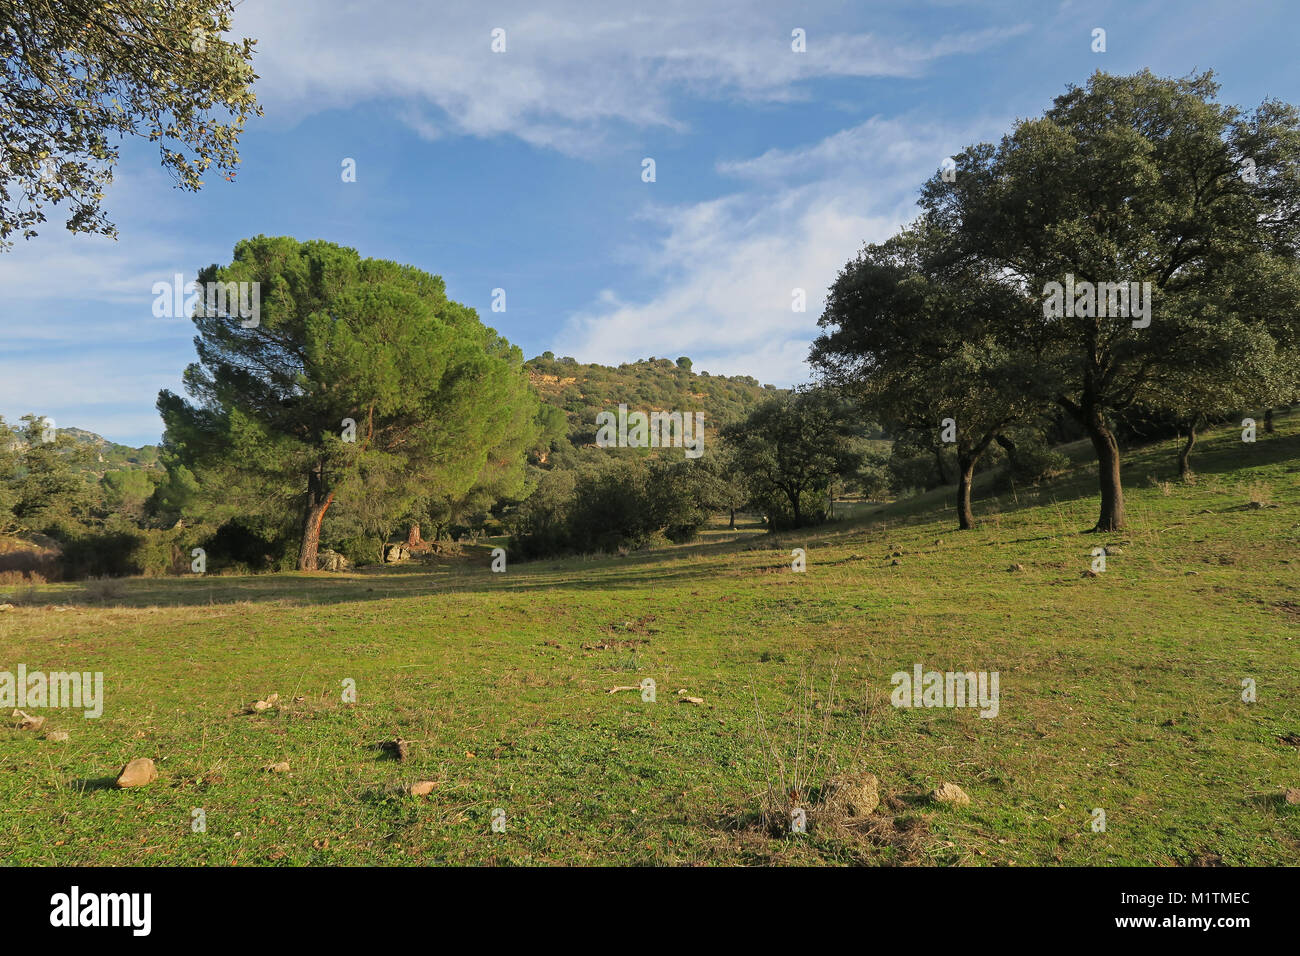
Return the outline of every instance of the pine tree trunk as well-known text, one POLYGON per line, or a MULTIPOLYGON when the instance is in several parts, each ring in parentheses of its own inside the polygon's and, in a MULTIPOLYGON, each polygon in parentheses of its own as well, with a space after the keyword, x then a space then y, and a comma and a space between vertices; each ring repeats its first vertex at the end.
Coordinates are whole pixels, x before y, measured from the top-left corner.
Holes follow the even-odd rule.
POLYGON ((408 532, 408 539, 407 543, 409 547, 414 547, 422 544, 420 522, 411 522, 408 532))
POLYGON ((319 466, 309 475, 309 485, 303 521, 298 566, 299 571, 317 571, 317 556, 321 526, 326 512, 332 503, 334 493, 326 492, 321 468, 319 466))
POLYGON ((1264 429, 1265 433, 1270 434, 1274 433, 1273 413, 1273 409, 1270 407, 1265 410, 1264 421, 1264 429))
POLYGON ((729 529, 735 529, 736 525, 735 518, 736 512, 733 507, 730 511, 730 518, 729 529))

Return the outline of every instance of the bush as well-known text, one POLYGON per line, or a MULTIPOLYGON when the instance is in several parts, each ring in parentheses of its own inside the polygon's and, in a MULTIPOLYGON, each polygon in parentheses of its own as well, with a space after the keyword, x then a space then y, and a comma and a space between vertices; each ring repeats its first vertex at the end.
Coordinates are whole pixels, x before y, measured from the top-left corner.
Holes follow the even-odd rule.
POLYGON ((286 533, 262 532, 252 529, 236 519, 223 524, 201 544, 207 554, 208 570, 213 571, 230 566, 238 566, 249 571, 289 571, 297 567, 297 541, 286 533))
POLYGON ((378 538, 374 538, 363 535, 356 535, 339 541, 334 549, 344 557, 352 566, 357 567, 380 563, 382 559, 382 543, 378 538))
POLYGON ((62 548, 61 561, 63 576, 66 580, 132 575, 142 573, 136 559, 136 553, 144 541, 144 534, 137 530, 119 527, 91 528, 73 528, 61 527, 56 536, 62 548))
POLYGON ((94 603, 100 603, 120 599, 125 593, 125 588, 121 581, 108 577, 93 577, 86 582, 83 591, 83 595, 86 601, 94 603))

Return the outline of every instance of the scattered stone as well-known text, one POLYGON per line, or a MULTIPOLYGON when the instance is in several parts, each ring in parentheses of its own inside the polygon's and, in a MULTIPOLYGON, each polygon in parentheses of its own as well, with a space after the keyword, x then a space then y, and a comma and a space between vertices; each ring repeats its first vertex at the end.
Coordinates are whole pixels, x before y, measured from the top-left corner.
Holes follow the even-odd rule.
POLYGON ((69 734, 64 731, 50 731, 45 734, 45 740, 53 742, 65 742, 69 740, 69 734))
POLYGON ((278 773, 285 773, 290 771, 290 764, 287 760, 268 765, 263 769, 267 772, 278 773))
POLYGON ((274 706, 278 701, 278 693, 273 693, 264 700, 258 700, 253 705, 254 712, 262 712, 267 710, 274 706))
POLYGON ((409 795, 418 797, 430 795, 437 785, 436 781, 423 780, 412 785, 409 789, 409 795))
POLYGON ((931 792, 930 797, 935 802, 964 806, 969 805, 971 801, 968 795, 956 784, 945 782, 931 792))
POLYGON ((157 771, 153 760, 149 758, 137 758, 130 761, 124 766, 115 783, 118 788, 129 788, 147 785, 157 779, 157 771))
POLYGON ((345 556, 331 549, 327 549, 317 553, 317 570, 332 572, 340 572, 348 569, 349 561, 345 556))
POLYGON ((1287 804, 1294 805, 1300 805, 1300 788, 1288 788, 1285 792, 1284 799, 1287 804))
POLYGON ((11 715, 18 720, 17 726, 18 730, 35 731, 41 730, 46 721, 46 717, 42 716, 33 717, 20 710, 15 709, 11 715))
POLYGON ((838 776, 828 780, 823 790, 823 801, 828 809, 855 817, 866 816, 872 813, 880 804, 879 789, 879 782, 876 776, 866 771, 838 776))
POLYGON ((394 544, 386 545, 384 551, 384 563, 398 563, 410 559, 410 548, 405 544, 394 544))

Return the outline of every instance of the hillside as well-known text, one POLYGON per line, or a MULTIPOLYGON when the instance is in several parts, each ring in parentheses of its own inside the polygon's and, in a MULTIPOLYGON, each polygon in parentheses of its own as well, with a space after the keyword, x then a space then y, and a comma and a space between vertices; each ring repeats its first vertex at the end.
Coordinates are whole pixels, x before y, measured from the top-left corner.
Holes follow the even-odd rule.
POLYGON ((652 358, 615 367, 580 363, 570 358, 554 359, 547 353, 525 363, 531 383, 544 402, 564 411, 568 422, 570 439, 576 446, 595 442, 597 412, 626 404, 630 411, 660 410, 703 413, 710 434, 717 426, 741 419, 761 401, 777 391, 772 385, 762 385, 751 376, 718 376, 692 371, 689 359, 672 360, 652 358))
POLYGON ((1095 519, 1095 469, 1087 463, 1029 493, 978 498, 976 530, 956 533, 948 494, 934 493, 833 525, 778 537, 716 528, 703 543, 614 558, 533 562, 491 574, 485 549, 474 561, 326 576, 188 577, 50 585, 10 595, 20 606, 0 614, 0 658, 46 669, 103 670, 106 704, 100 720, 54 711, 49 725, 72 736, 58 745, 35 734, 3 729, 11 771, 0 779, 0 855, 12 863, 124 865, 544 863, 704 864, 735 863, 1290 865, 1300 858, 1300 808, 1282 797, 1300 784, 1296 745, 1300 737, 1300 415, 1278 419, 1278 434, 1244 446, 1236 428, 1214 429, 1197 448, 1195 484, 1173 483, 1175 441, 1126 453, 1130 527, 1110 537, 1080 534, 1095 519), (803 794, 835 770, 866 769, 880 778, 881 806, 860 824, 773 836, 759 824, 764 792, 780 784, 779 761, 803 794), (916 666, 1001 673, 1000 714, 986 721, 971 709, 891 707, 891 674, 916 666), (154 757, 163 777, 156 786, 123 793, 105 784, 129 757, 154 757), (925 795, 944 781, 970 794, 970 806, 932 804, 925 795), (411 743, 406 763, 383 759, 374 744, 399 734, 411 743), (624 691, 648 677, 658 684, 656 703, 624 691), (1086 576, 1096 546, 1111 549, 1105 573, 1086 576), (205 808, 207 833, 190 833, 193 807, 205 808), (807 549, 807 572, 791 572, 792 548, 807 549), (275 691, 281 703, 259 714, 249 706, 275 691), (418 779, 435 784, 426 798, 403 792, 418 779), (342 681, 356 681, 357 703, 341 703, 342 681), (507 831, 491 833, 490 814, 505 810, 507 831), (1243 702, 1243 681, 1255 681, 1258 699, 1243 702), (288 761, 290 773, 263 773, 275 761, 288 761))
MULTIPOLYGON (((85 446, 90 453, 84 464, 78 463, 74 465, 76 470, 86 472, 98 478, 108 472, 119 471, 161 469, 158 446, 148 445, 137 448, 116 443, 88 430, 75 427, 58 427, 57 433, 75 439, 80 445, 85 446)), ((25 449, 27 443, 18 437, 10 441, 7 448, 11 450, 25 449)))

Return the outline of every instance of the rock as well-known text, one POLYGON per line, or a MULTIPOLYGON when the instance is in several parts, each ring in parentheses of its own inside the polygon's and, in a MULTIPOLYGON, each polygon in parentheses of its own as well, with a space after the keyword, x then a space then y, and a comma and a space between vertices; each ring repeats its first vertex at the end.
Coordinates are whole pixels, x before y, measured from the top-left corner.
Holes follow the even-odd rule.
POLYGON ((264 769, 266 772, 279 773, 285 773, 290 771, 290 765, 288 761, 283 761, 266 766, 264 769))
POLYGON ((385 563, 397 563, 410 559, 410 548, 405 544, 394 544, 386 545, 384 551, 384 559, 385 563))
POLYGON ((136 758, 127 763, 123 768, 116 781, 116 787, 121 788, 129 788, 147 785, 157 779, 157 771, 153 760, 149 758, 136 758))
POLYGON ((15 610, 15 605, 8 603, 0 604, 0 612, 3 612, 15 610))
POLYGON ((1289 788, 1285 791, 1284 798, 1285 802, 1292 805, 1300 805, 1300 788, 1289 788))
POLYGON ((969 805, 971 801, 969 796, 958 786, 952 783, 945 782, 931 792, 930 799, 936 802, 964 806, 969 805))
POLYGON ((408 792, 412 796, 427 796, 436 788, 437 784, 435 781, 424 780, 411 785, 408 792))
POLYGON ((348 559, 343 555, 330 549, 318 552, 317 563, 318 570, 333 572, 345 571, 349 565, 348 559))
POLYGON ((876 776, 867 772, 860 772, 837 776, 827 781, 823 790, 823 801, 828 809, 855 817, 866 816, 872 813, 879 805, 879 782, 876 776))
POLYGON ((1121 548, 1108 546, 1103 549, 1107 556, 1118 556, 1124 553, 1121 548))
POLYGON ((1256 510, 1261 509, 1265 506, 1263 502, 1257 501, 1252 501, 1248 503, 1247 508, 1252 510, 1256 510))
POLYGON ((53 742, 65 742, 69 740, 69 734, 64 731, 50 731, 45 734, 45 740, 53 742))
POLYGON ((278 702, 278 693, 273 693, 264 700, 258 700, 253 705, 254 712, 262 712, 268 710, 278 702))
POLYGON ((46 717, 42 716, 33 717, 20 710, 14 710, 12 716, 17 719, 17 728, 21 730, 32 731, 38 731, 43 727, 46 721, 46 717))
POLYGON ((1024 570, 1024 566, 1018 563, 1014 563, 1008 567, 1007 572, 1020 572, 1024 570))

